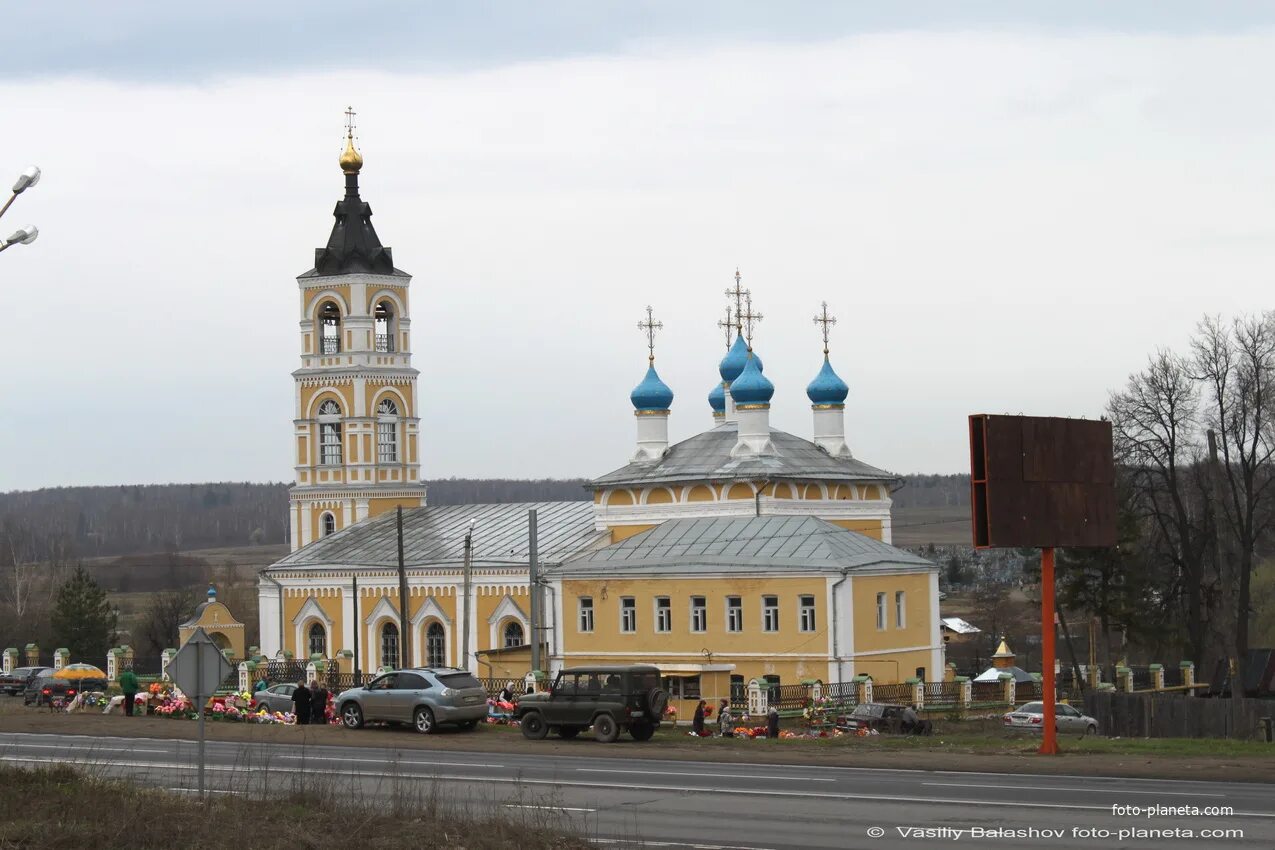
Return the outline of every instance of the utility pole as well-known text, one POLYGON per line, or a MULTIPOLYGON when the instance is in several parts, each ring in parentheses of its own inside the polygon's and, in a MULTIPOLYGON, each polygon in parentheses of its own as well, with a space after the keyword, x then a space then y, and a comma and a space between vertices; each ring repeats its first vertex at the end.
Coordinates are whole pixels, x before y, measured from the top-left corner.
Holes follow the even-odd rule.
POLYGON ((469 669, 470 602, 472 578, 472 544, 473 522, 472 519, 464 540, 463 577, 462 616, 461 620, 462 638, 461 666, 465 669, 469 669))
POLYGON ((528 515, 529 531, 529 574, 530 608, 531 670, 537 673, 541 668, 541 638, 542 634, 541 623, 542 617, 539 581, 537 511, 531 508, 528 515))
POLYGON ((408 627, 408 608, 409 600, 407 579, 405 569, 404 552, 403 507, 398 505, 396 515, 397 547, 397 561, 399 584, 399 617, 400 623, 399 646, 400 650, 399 669, 407 668, 410 663, 410 633, 408 627))
POLYGON ((357 575, 352 575, 354 629, 353 627, 353 651, 354 655, 353 666, 354 677, 351 687, 359 687, 361 683, 361 659, 359 643, 360 621, 360 603, 357 579, 357 575))
POLYGON ((1225 626, 1224 643, 1226 654, 1229 658, 1228 669, 1233 723, 1237 728, 1242 719, 1239 700, 1244 697, 1243 660, 1239 648, 1239 616, 1236 571, 1229 553, 1224 551, 1222 543, 1223 522, 1222 513, 1222 501, 1219 491, 1221 473, 1216 432, 1209 428, 1206 433, 1209 456, 1209 487, 1214 529, 1214 557, 1219 570, 1223 590, 1222 597, 1226 609, 1221 619, 1225 626))

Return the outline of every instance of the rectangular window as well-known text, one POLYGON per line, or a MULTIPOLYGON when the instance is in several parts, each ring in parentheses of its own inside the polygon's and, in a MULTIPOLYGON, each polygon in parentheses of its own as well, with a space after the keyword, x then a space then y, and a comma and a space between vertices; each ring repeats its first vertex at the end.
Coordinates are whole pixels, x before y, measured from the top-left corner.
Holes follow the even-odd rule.
POLYGON ((904 591, 896 591, 895 598, 896 628, 902 629, 906 626, 905 609, 905 595, 904 591))
POLYGON ((594 632, 594 610, 592 597, 585 596, 579 598, 578 602, 579 620, 579 632, 594 632))
POLYGON ((670 699, 679 700, 697 700, 701 698, 700 676, 670 676, 664 678, 662 683, 665 690, 669 693, 670 699))
POLYGON ((341 428, 340 423, 320 423, 320 464, 325 465, 340 465, 342 461, 341 428))
POLYGON ((655 597, 655 632, 666 633, 671 632, 671 607, 669 597, 655 597))
POLYGON ((876 593, 876 626, 877 630, 885 630, 887 625, 886 602, 886 593, 876 593))
POLYGON ((726 599, 727 611, 727 630, 730 632, 742 632, 743 627, 742 600, 740 596, 728 596, 726 599))
POLYGON ((396 422, 390 421, 377 422, 378 457, 379 463, 397 463, 397 455, 396 422))
POLYGON ((816 622, 815 599, 814 595, 804 595, 800 597, 800 630, 803 632, 812 632, 816 631, 816 622))
POLYGON ((770 632, 775 632, 779 630, 779 604, 777 596, 763 596, 763 631, 770 632))
POLYGON ((637 628, 635 599, 632 597, 622 597, 620 601, 621 613, 621 632, 628 633, 635 633, 637 628))
POLYGON ((691 613, 690 628, 692 632, 705 632, 707 627, 706 597, 701 596, 691 596, 691 613))

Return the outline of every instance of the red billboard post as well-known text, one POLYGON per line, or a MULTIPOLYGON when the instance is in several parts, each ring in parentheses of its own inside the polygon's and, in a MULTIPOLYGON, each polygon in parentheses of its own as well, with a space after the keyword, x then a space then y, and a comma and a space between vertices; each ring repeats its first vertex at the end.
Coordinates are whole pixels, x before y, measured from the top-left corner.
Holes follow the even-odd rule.
POLYGON ((1108 421, 978 414, 969 416, 971 459, 971 511, 974 548, 1041 548, 1041 603, 1043 703, 1044 707, 1042 754, 1057 754, 1055 707, 1055 547, 1107 547, 1116 545, 1116 515, 1111 425, 1108 421))

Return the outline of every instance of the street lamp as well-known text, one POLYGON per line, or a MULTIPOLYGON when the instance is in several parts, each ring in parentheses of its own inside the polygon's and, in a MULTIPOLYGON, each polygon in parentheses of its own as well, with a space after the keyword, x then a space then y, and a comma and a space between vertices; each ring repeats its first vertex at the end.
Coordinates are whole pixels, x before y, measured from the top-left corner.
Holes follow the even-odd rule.
MULTIPOLYGON (((42 173, 39 168, 33 165, 23 171, 13 185, 11 196, 0 209, 0 217, 7 211, 19 194, 38 184, 42 173)), ((33 225, 28 225, 14 232, 8 239, 0 240, 0 252, 14 244, 30 244, 38 237, 38 229, 33 225)))

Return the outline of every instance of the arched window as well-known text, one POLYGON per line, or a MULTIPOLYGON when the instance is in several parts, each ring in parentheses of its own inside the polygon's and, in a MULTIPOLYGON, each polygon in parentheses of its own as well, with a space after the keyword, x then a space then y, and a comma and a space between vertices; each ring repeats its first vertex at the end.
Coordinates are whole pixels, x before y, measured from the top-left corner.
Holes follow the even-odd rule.
POLYGON ((377 409, 378 420, 377 425, 378 459, 380 463, 398 463, 397 440, 397 425, 398 409, 393 400, 386 398, 379 403, 377 409))
POLYGON ((400 665, 399 644, 399 631, 397 625, 392 622, 386 622, 383 626, 381 632, 381 666, 396 668, 400 665))
POLYGON ((329 512, 325 512, 321 518, 321 534, 325 537, 333 533, 336 529, 336 524, 334 515, 329 512))
POLYGON ((375 352, 391 352, 395 351, 394 340, 393 305, 387 300, 378 301, 374 311, 375 332, 375 352))
POLYGON ((434 621, 427 627, 426 636, 427 665, 434 667, 446 666, 446 640, 445 631, 441 623, 434 621))
POLYGON ((503 637, 503 647, 508 648, 523 646, 525 642, 523 625, 517 620, 511 620, 504 626, 503 637))
POLYGON ((326 658, 327 650, 326 631, 322 623, 313 622, 308 631, 308 639, 309 653, 312 655, 316 653, 326 658))
POLYGON ((341 318, 340 311, 335 303, 328 301, 323 304, 318 313, 320 329, 320 354, 335 354, 340 352, 341 318))
POLYGON ((342 461, 341 409, 335 401, 325 400, 319 406, 318 413, 320 436, 320 464, 325 465, 340 465, 342 461))

